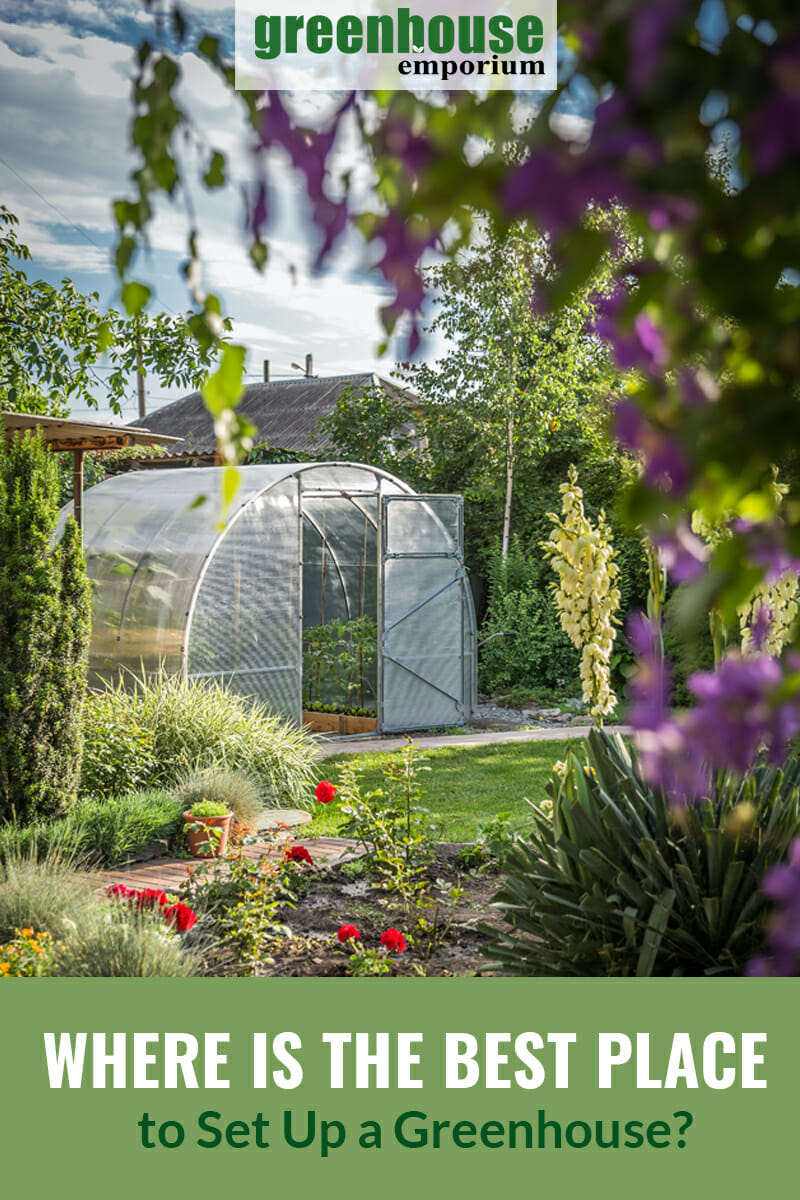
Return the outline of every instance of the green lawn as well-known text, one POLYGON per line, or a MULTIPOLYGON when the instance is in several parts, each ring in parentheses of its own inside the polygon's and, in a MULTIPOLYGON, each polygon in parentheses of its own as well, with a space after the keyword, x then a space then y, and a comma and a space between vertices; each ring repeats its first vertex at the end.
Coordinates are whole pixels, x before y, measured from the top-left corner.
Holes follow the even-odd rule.
MULTIPOLYGON (((508 743, 469 748, 445 748, 428 751, 421 765, 431 768, 421 774, 420 781, 426 793, 422 802, 437 826, 437 835, 442 841, 474 841, 479 827, 494 814, 505 811, 512 812, 512 829, 524 830, 531 824, 526 799, 539 803, 546 798, 545 784, 551 774, 553 763, 564 757, 568 746, 579 743, 566 741, 508 743)), ((343 820, 337 798, 327 806, 315 803, 313 823, 307 828, 310 836, 337 835, 343 820)), ((399 756, 395 753, 374 753, 359 756, 363 765, 362 786, 367 791, 382 784, 381 768, 399 756)), ((349 756, 336 756, 319 762, 319 777, 339 784, 341 765, 349 756)))

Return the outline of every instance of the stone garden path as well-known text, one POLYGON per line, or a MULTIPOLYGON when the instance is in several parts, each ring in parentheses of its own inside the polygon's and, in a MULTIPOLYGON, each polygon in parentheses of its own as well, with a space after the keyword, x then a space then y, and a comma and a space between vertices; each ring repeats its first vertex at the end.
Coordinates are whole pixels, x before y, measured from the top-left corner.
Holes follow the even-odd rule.
MULTIPOLYGON (((299 829, 312 819, 308 812, 291 808, 271 811, 267 824, 280 830, 278 837, 271 841, 260 841, 244 847, 241 853, 255 861, 266 856, 276 857, 283 854, 287 841, 306 847, 315 860, 334 864, 349 852, 354 844, 351 840, 331 837, 317 838, 294 837, 292 830, 299 829)), ((204 861, 182 858, 157 858, 101 873, 104 884, 122 883, 133 888, 153 888, 177 893, 184 885, 189 873, 204 861)), ((586 737, 590 731, 590 725, 563 728, 474 732, 462 735, 420 736, 413 739, 421 752, 442 747, 470 747, 517 742, 562 740, 586 737)), ((404 737, 319 740, 317 758, 393 751, 402 748, 407 741, 404 737)), ((627 726, 607 727, 609 732, 630 733, 627 726)), ((219 866, 225 870, 224 862, 219 866)))

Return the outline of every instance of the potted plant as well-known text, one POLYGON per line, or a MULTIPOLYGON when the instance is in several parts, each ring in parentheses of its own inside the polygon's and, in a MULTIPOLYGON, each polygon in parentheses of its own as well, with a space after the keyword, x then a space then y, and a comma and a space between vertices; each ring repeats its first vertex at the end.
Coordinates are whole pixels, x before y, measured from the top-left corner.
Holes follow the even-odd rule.
POLYGON ((190 853, 195 857, 207 858, 223 857, 226 851, 230 827, 233 815, 226 804, 220 801, 201 799, 193 804, 183 815, 190 853))

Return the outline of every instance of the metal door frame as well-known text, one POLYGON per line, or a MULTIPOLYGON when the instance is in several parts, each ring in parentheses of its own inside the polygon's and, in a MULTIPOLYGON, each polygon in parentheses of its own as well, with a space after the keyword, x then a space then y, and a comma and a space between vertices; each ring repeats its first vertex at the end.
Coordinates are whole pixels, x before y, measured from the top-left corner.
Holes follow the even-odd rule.
MULTIPOLYGON (((460 723, 466 723, 472 713, 474 690, 471 686, 475 676, 474 657, 474 644, 472 651, 473 664, 470 671, 469 694, 467 677, 465 646, 465 597, 471 607, 472 599, 463 554, 463 497, 456 494, 437 493, 433 494, 385 494, 380 497, 380 517, 378 527, 379 586, 378 591, 378 642, 377 651, 378 685, 377 707, 379 732, 389 732, 415 727, 406 723, 400 726, 387 726, 384 719, 385 707, 385 675, 384 666, 387 659, 422 682, 428 687, 444 696, 460 710, 460 723), (439 589, 412 607, 388 628, 392 629, 452 586, 458 586, 461 592, 459 641, 461 696, 457 698, 415 672, 409 667, 385 654, 385 636, 388 631, 384 624, 386 576, 385 563, 393 559, 429 559, 433 558, 456 559, 457 567, 452 578, 439 589), (388 537, 387 522, 389 505, 396 502, 431 503, 449 501, 454 504, 457 516, 455 547, 450 551, 387 551, 388 537)), ((474 643, 474 618, 473 628, 470 632, 474 643)))

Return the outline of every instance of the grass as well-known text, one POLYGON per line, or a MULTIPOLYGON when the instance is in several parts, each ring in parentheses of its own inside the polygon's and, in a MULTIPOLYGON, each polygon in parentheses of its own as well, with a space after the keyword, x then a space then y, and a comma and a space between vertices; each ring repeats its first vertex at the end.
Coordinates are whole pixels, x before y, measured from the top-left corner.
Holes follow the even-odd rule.
POLYGON ((81 794, 94 795, 120 794, 138 787, 170 787, 194 770, 227 768, 246 772, 257 780, 264 806, 277 807, 287 804, 306 808, 314 769, 314 743, 307 733, 271 713, 266 706, 214 683, 202 684, 163 674, 152 677, 133 678, 88 695, 84 719, 85 747, 81 781, 81 794))
MULTIPOLYGON (((436 837, 446 841, 473 841, 481 825, 498 812, 511 812, 511 829, 524 832, 532 824, 526 799, 539 803, 546 798, 545 787, 554 763, 564 757, 568 747, 579 743, 566 741, 508 743, 474 747, 443 748, 429 751, 420 764, 431 769, 419 777, 425 793, 422 802, 436 826, 436 837)), ((310 836, 336 836, 344 819, 336 798, 328 806, 316 804, 312 824, 306 827, 310 836)), ((381 768, 398 759, 398 753, 375 753, 358 757, 363 767, 362 788, 366 791, 380 787, 383 780, 381 768)), ((342 763, 353 757, 341 755, 328 758, 318 764, 320 776, 335 784, 339 783, 342 763)))
POLYGON ((98 879, 90 874, 76 873, 73 861, 56 853, 51 853, 43 862, 28 856, 10 856, 0 868, 0 944, 10 941, 17 928, 32 927, 36 932, 49 931, 56 939, 63 934, 66 922, 75 923, 84 916, 94 903, 93 897, 98 885, 98 879))
POLYGON ((0 860, 22 855, 37 859, 57 854, 77 864, 88 860, 91 866, 113 866, 126 862, 147 844, 159 838, 174 844, 182 832, 181 805, 177 799, 163 790, 149 789, 107 799, 83 797, 66 817, 56 821, 19 825, 10 822, 0 826, 0 860))

